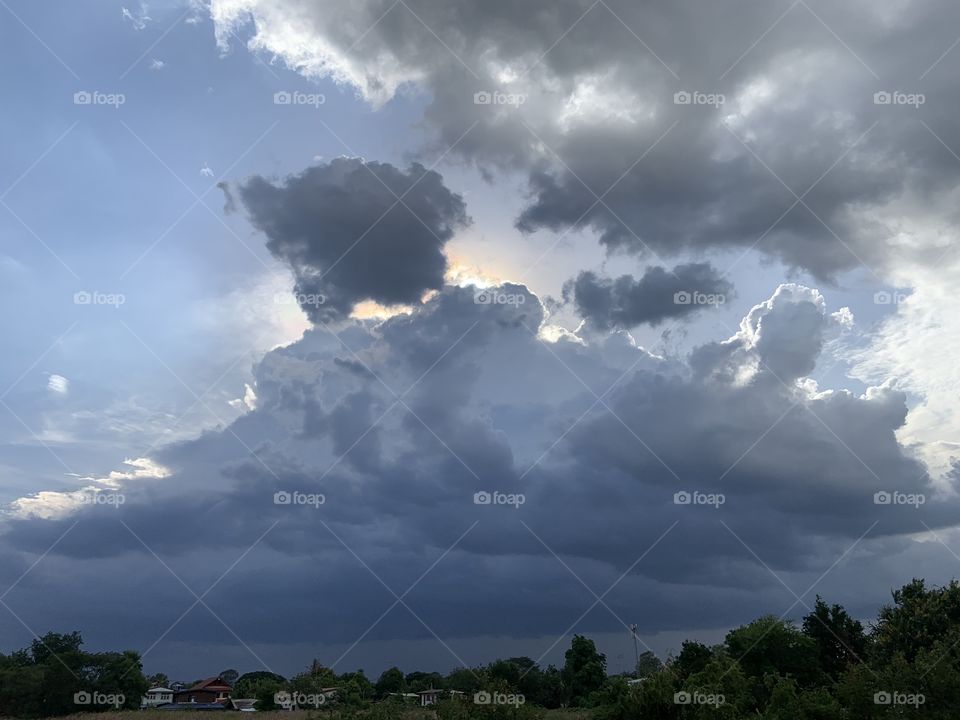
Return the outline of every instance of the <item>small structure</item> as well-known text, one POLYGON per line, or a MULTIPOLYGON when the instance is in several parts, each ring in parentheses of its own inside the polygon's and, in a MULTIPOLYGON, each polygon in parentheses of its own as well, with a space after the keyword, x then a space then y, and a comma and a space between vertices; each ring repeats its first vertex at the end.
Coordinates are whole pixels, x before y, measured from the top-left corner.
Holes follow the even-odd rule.
POLYGON ((426 690, 420 691, 416 694, 420 696, 420 703, 421 707, 426 707, 437 703, 440 695, 443 691, 438 689, 431 688, 426 690))
POLYGON ((167 704, 172 703, 174 698, 174 690, 162 687, 155 687, 148 690, 144 696, 142 696, 140 708, 155 708, 167 704))
POLYGON ((230 684, 218 677, 213 677, 206 679, 187 689, 174 693, 174 702, 178 704, 218 704, 225 705, 229 704, 232 688, 230 684))

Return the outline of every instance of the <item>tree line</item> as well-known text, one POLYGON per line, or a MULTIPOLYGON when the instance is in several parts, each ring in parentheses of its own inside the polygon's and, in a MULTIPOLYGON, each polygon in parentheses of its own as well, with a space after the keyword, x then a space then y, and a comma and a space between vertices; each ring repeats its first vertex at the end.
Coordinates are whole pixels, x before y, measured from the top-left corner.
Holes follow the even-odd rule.
MULTIPOLYGON (((323 709, 344 718, 361 715, 372 720, 390 720, 402 716, 403 695, 429 689, 456 690, 463 696, 443 699, 435 708, 437 720, 536 720, 546 709, 579 707, 596 720, 682 720, 686 718, 785 720, 869 720, 917 715, 939 719, 960 717, 960 584, 954 581, 944 587, 929 587, 921 580, 914 580, 895 592, 867 629, 839 604, 828 604, 820 597, 799 624, 769 615, 730 631, 722 643, 711 647, 695 641, 684 641, 679 653, 662 661, 650 652, 644 653, 633 672, 608 676, 605 656, 585 636, 575 635, 561 665, 542 668, 530 657, 514 657, 471 668, 457 668, 446 674, 388 668, 373 682, 360 670, 339 674, 317 661, 291 679, 263 670, 242 675, 226 670, 222 675, 234 682, 234 697, 257 698, 259 710, 273 709, 278 692, 313 697, 337 687, 336 697, 323 709)), ((116 707, 135 708, 150 684, 169 684, 165 675, 144 678, 139 655, 134 652, 84 653, 79 632, 66 635, 51 633, 34 641, 30 647, 0 658, 0 716, 35 718, 116 707), (89 704, 78 706, 74 693, 86 693, 89 704)))

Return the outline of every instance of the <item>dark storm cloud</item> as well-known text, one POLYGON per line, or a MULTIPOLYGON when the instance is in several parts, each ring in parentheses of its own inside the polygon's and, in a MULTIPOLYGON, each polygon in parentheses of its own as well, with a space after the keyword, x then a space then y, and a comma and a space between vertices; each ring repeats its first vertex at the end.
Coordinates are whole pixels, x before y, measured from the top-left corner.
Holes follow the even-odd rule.
MULTIPOLYGON (((881 273, 894 259, 906 225, 920 231, 930 215, 916 201, 925 197, 949 223, 957 219, 949 197, 960 179, 960 162, 942 145, 960 149, 955 81, 960 55, 952 51, 960 7, 946 0, 911 3, 800 3, 789 7, 749 1, 648 3, 535 0, 524 3, 410 0, 409 10, 385 0, 369 0, 330 10, 304 0, 254 0, 244 3, 213 3, 220 41, 249 20, 256 33, 253 46, 275 52, 306 75, 329 73, 358 87, 375 105, 387 101, 403 82, 425 87, 431 100, 424 117, 438 133, 436 149, 466 156, 493 177, 499 168, 526 173, 531 198, 516 222, 523 231, 591 229, 607 248, 664 256, 722 248, 759 252, 828 280, 863 263, 881 273), (923 104, 876 104, 876 92, 923 95, 923 104), (312 32, 321 51, 304 52, 302 38, 289 35, 295 17, 297 32, 312 32), (491 93, 489 102, 475 103, 476 92, 491 93), (889 206, 899 209, 890 219, 882 211, 889 206)), ((936 241, 922 243, 909 256, 933 260, 941 252, 936 241)))
POLYGON ((591 271, 584 271, 564 285, 564 297, 573 300, 578 314, 599 329, 628 328, 643 324, 655 326, 670 318, 683 317, 712 306, 720 305, 733 297, 733 286, 708 263, 681 264, 670 270, 656 266, 647 269, 639 280, 627 274, 615 279, 599 277, 591 271))
POLYGON ((267 236, 269 250, 292 268, 296 279, 295 292, 303 309, 313 321, 347 316, 357 303, 368 299, 387 305, 419 303, 424 291, 441 288, 447 263, 442 249, 458 228, 470 223, 461 197, 447 190, 440 175, 414 162, 405 172, 387 163, 369 162, 356 158, 338 158, 327 164, 313 166, 277 185, 257 175, 240 186, 239 193, 253 224, 267 236))
MULTIPOLYGON (((611 584, 676 521, 677 525, 607 598, 616 612, 626 617, 642 598, 646 627, 653 629, 712 627, 782 607, 779 585, 750 555, 741 540, 787 578, 819 575, 868 529, 849 574, 872 572, 879 557, 912 555, 910 534, 954 523, 956 502, 938 498, 923 467, 895 438, 906 417, 906 397, 890 384, 864 392, 820 391, 807 379, 827 340, 842 329, 816 290, 786 284, 749 312, 732 338, 701 346, 690 359, 656 358, 616 334, 585 339, 565 335, 550 343, 537 335, 545 319, 542 305, 524 286, 506 285, 493 289, 510 303, 481 303, 474 288, 448 287, 411 313, 378 324, 353 322, 336 338, 324 327, 313 328, 293 345, 270 352, 256 369, 258 406, 228 428, 161 450, 155 459, 175 472, 164 481, 124 483, 125 503, 118 508, 88 508, 61 520, 7 519, 2 543, 9 553, 41 553, 80 520, 10 599, 32 624, 44 626, 51 599, 68 597, 76 625, 94 630, 109 613, 111 626, 129 628, 128 643, 148 645, 164 627, 141 620, 144 606, 168 611, 173 583, 142 541, 200 593, 239 557, 243 558, 209 600, 245 642, 278 643, 278 617, 299 642, 353 642, 394 600, 370 571, 400 594, 444 553, 451 550, 407 600, 442 638, 506 635, 528 637, 562 632, 593 600, 552 554, 554 550, 598 593, 611 584), (524 494, 520 507, 474 504, 474 494, 485 491, 524 494), (924 505, 875 504, 875 492, 924 493, 924 505), (80 576, 97 578, 96 598, 64 592, 80 576), (724 495, 720 507, 676 501, 683 492, 724 495), (276 503, 275 493, 324 496, 318 504, 276 503), (701 605, 709 592, 712 611, 701 605)), ((431 634, 400 607, 368 636, 368 640, 429 638, 431 634)), ((223 640, 219 624, 192 619, 170 637, 213 642, 223 640)), ((578 629, 614 632, 618 623, 607 614, 591 614, 578 629)))

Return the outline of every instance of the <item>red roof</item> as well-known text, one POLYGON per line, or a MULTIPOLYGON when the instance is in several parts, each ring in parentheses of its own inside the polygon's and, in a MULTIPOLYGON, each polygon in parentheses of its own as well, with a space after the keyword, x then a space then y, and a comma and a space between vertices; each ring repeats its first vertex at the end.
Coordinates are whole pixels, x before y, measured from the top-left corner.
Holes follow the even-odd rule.
POLYGON ((188 688, 185 692, 205 690, 231 690, 232 688, 230 684, 218 677, 213 677, 201 681, 192 687, 188 688))

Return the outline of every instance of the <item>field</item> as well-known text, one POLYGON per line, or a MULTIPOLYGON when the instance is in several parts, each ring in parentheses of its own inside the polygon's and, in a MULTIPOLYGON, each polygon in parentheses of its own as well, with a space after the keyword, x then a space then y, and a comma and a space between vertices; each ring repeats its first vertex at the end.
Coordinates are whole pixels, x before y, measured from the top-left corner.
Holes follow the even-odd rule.
MULTIPOLYGON (((207 719, 240 720, 244 718, 252 720, 337 720, 340 714, 334 710, 265 711, 254 714, 231 712, 132 710, 92 713, 80 713, 60 717, 56 720, 202 720, 207 719)), ((591 714, 589 710, 571 709, 556 709, 554 710, 541 710, 543 720, 590 720, 591 714)), ((403 711, 402 720, 436 720, 436 714, 429 709, 409 708, 403 711)), ((0 720, 9 720, 1 716, 0 720)), ((358 717, 351 714, 352 719, 358 717)))

